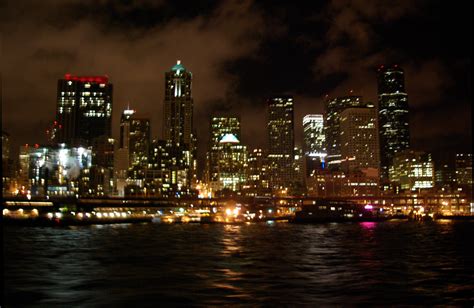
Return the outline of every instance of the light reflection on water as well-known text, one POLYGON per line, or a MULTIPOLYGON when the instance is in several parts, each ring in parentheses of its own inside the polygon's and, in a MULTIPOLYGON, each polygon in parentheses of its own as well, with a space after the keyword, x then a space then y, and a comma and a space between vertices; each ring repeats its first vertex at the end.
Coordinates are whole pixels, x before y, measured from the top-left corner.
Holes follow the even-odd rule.
POLYGON ((64 228, 44 228, 4 227, 5 271, 5 292, 8 303, 20 306, 30 305, 89 306, 141 305, 221 305, 225 304, 286 305, 388 304, 397 305, 423 304, 434 305, 461 305, 474 301, 473 274, 474 256, 466 239, 474 235, 474 222, 399 222, 337 223, 313 225, 294 225, 285 223, 238 225, 171 225, 149 224, 104 225, 64 228))

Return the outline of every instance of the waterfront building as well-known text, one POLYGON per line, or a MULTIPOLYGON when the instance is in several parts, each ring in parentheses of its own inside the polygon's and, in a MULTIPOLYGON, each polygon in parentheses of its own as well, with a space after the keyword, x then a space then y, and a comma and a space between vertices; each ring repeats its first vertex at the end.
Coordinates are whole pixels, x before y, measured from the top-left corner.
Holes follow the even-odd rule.
POLYGON ((379 196, 378 179, 376 175, 361 171, 345 172, 338 170, 332 170, 327 169, 323 170, 315 170, 307 179, 307 192, 308 196, 313 197, 327 198, 348 197, 379 196))
POLYGON ((390 183, 394 186, 395 192, 402 191, 414 191, 422 189, 430 189, 434 187, 434 168, 431 154, 420 151, 416 151, 408 149, 397 153, 394 157, 392 167, 391 165, 389 174, 390 183))
POLYGON ((435 176, 435 186, 438 190, 443 191, 450 192, 456 189, 456 170, 455 166, 456 154, 451 152, 447 152, 443 151, 433 155, 433 160, 435 176))
POLYGON ((326 160, 329 168, 334 169, 339 169, 341 161, 341 144, 340 115, 345 109, 355 107, 367 107, 373 104, 368 103, 364 103, 361 96, 344 96, 342 97, 330 98, 326 101, 325 108, 326 116, 325 135, 326 149, 327 153, 326 160))
POLYGON ((44 146, 36 145, 33 147, 27 147, 22 154, 28 155, 28 177, 32 196, 60 195, 63 196, 81 194, 87 194, 90 182, 89 169, 92 164, 92 154, 91 150, 83 147, 74 148, 66 147, 63 143, 58 146, 44 146))
POLYGON ((295 181, 294 170, 294 108, 292 96, 275 96, 267 100, 268 108, 268 120, 269 150, 268 159, 270 175, 270 187, 274 190, 279 190, 287 188, 295 181))
POLYGON ((113 86, 109 81, 108 76, 74 76, 70 74, 66 74, 63 79, 58 80, 56 117, 58 130, 57 142, 61 143, 65 143, 69 146, 89 146, 93 139, 100 136, 111 137, 111 125, 113 98, 113 86))
POLYGON ((341 165, 342 170, 349 172, 371 168, 378 171, 379 167, 379 149, 377 123, 377 112, 374 105, 368 105, 367 107, 347 108, 340 113, 340 119, 341 165))
POLYGON ((396 65, 391 67, 386 67, 382 66, 378 69, 378 73, 377 77, 378 81, 379 119, 379 123, 381 166, 381 178, 384 189, 388 189, 389 170, 396 154, 410 147, 409 118, 408 100, 405 85, 404 71, 396 65))

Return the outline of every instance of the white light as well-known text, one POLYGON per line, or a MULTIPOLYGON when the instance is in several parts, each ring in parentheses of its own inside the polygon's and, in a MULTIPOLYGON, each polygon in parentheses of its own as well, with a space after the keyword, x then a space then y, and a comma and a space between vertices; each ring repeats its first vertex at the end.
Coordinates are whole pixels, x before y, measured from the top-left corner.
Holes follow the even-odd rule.
POLYGON ((62 213, 59 212, 55 213, 54 217, 55 216, 57 218, 62 218, 63 214, 62 216, 62 213))

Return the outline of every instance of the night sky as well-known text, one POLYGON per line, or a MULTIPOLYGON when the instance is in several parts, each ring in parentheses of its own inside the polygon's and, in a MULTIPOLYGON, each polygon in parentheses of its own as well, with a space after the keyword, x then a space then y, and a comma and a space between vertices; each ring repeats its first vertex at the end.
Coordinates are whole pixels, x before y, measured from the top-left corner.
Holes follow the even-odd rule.
POLYGON ((289 1, 123 1, 43 0, 17 1, 7 0, 1 11, 2 29, 2 128, 11 135, 13 151, 17 153, 20 143, 45 143, 45 130, 55 116, 57 81, 67 73, 78 75, 108 75, 114 86, 113 127, 114 137, 118 136, 120 113, 128 104, 142 116, 151 117, 152 137, 161 139, 164 74, 179 58, 185 67, 193 73, 194 118, 199 140, 199 157, 203 156, 208 142, 209 116, 213 113, 241 115, 243 143, 251 147, 267 147, 266 112, 265 97, 275 94, 292 94, 295 98, 296 143, 302 144, 302 117, 309 113, 323 113, 324 95, 339 96, 354 93, 373 103, 377 101, 376 70, 379 65, 397 64, 404 68, 409 103, 412 147, 419 150, 434 151, 451 150, 472 152, 471 92, 472 12, 471 1, 310 1, 289 5, 289 1))

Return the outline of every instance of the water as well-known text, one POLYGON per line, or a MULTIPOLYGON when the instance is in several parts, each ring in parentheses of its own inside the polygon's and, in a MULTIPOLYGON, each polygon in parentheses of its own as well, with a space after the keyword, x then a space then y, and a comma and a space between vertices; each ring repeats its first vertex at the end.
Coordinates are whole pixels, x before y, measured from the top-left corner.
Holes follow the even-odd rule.
POLYGON ((189 224, 177 225, 139 224, 54 228, 4 226, 4 278, 6 307, 50 306, 190 306, 231 304, 275 306, 353 304, 400 305, 472 305, 474 301, 474 255, 471 251, 474 233, 474 222, 411 222, 393 221, 380 223, 339 223, 312 225, 295 225, 286 223, 239 225, 207 225, 189 224))

